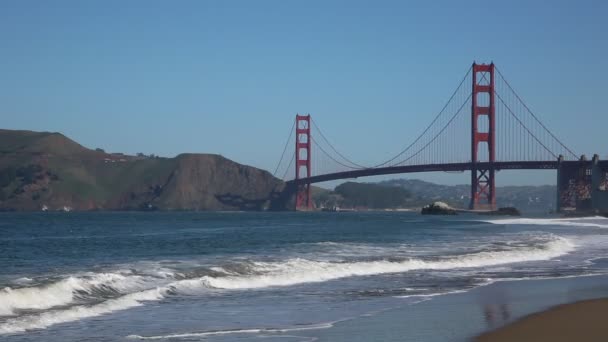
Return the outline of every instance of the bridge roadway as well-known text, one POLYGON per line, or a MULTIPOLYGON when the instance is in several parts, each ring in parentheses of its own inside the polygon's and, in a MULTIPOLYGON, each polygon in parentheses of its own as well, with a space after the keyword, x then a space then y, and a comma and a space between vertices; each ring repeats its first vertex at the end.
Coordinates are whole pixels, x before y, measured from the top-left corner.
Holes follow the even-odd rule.
MULTIPOLYGON (((287 182, 287 184, 296 185, 317 183, 342 179, 350 179, 369 176, 396 174, 414 173, 423 172, 449 172, 468 171, 472 170, 474 164, 470 162, 464 163, 456 163, 436 164, 397 166, 361 169, 318 175, 306 178, 296 179, 287 182)), ((518 161, 492 162, 477 162, 475 166, 479 169, 509 170, 530 170, 557 169, 559 164, 557 160, 552 161, 518 161)), ((591 165, 591 160, 577 160, 575 161, 561 161, 563 166, 570 166, 587 164, 591 165)), ((608 161, 600 161, 601 164, 607 163, 608 161)))

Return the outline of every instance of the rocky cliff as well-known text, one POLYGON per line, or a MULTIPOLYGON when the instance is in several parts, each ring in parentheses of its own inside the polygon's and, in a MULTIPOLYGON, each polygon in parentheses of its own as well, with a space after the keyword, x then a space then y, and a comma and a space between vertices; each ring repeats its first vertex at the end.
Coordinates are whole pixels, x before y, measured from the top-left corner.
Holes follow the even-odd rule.
POLYGON ((237 163, 218 155, 210 154, 181 154, 174 158, 165 158, 142 156, 132 156, 88 149, 58 133, 0 130, 0 210, 61 210, 65 209, 82 210, 253 210, 282 209, 285 204, 276 202, 284 188, 284 183, 266 171, 237 163))

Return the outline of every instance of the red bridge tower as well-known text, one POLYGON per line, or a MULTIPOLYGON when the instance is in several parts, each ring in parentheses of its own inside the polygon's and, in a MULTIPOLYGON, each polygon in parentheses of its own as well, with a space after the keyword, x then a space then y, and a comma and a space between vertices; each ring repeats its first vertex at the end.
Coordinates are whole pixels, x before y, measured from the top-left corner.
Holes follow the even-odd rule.
POLYGON ((496 210, 495 185, 495 171, 492 165, 495 160, 495 99, 494 86, 495 82, 494 73, 495 69, 493 63, 489 64, 478 64, 474 63, 472 67, 472 128, 471 135, 472 148, 471 191, 471 196, 470 209, 485 209, 496 210), (476 162, 487 161, 491 165, 487 168, 477 168, 476 162), (487 160, 479 160, 479 151, 483 157, 487 156, 487 160), (487 155, 485 152, 484 145, 487 146, 487 155))
MULTIPOLYGON (((296 146, 295 175, 296 182, 303 177, 307 178, 311 177, 311 136, 310 115, 301 115, 297 114, 295 126, 296 132, 296 137, 295 142, 296 146)), ((312 210, 313 206, 311 195, 310 183, 297 184, 295 203, 296 210, 312 210)))

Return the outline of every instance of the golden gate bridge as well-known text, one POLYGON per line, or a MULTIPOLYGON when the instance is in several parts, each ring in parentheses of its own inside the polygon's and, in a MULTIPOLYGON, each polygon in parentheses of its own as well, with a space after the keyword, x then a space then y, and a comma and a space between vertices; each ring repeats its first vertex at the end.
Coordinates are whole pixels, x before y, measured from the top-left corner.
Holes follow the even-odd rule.
POLYGON ((570 209, 608 211, 608 194, 606 173, 608 162, 600 161, 597 155, 588 161, 584 155, 579 157, 552 132, 526 104, 494 64, 472 64, 446 103, 425 129, 401 150, 390 158, 374 165, 366 165, 353 161, 334 146, 310 115, 297 114, 279 161, 273 174, 287 182, 287 188, 294 190, 296 210, 312 210, 311 184, 334 180, 380 175, 441 171, 470 171, 471 179, 470 210, 496 210, 496 173, 501 170, 557 169, 557 210, 570 209))

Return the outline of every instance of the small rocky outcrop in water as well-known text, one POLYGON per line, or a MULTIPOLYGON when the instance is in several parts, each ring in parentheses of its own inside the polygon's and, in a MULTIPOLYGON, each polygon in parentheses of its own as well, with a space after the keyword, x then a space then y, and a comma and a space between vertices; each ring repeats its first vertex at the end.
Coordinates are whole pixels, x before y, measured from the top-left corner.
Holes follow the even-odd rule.
POLYGON ((431 204, 427 205, 422 208, 421 213, 421 214, 426 215, 457 215, 456 211, 447 204, 443 202, 434 202, 431 204))
POLYGON ((508 216, 521 216, 520 212, 517 208, 513 207, 504 207, 497 210, 496 210, 485 213, 483 214, 487 215, 508 216))

